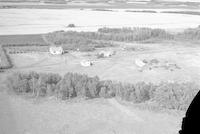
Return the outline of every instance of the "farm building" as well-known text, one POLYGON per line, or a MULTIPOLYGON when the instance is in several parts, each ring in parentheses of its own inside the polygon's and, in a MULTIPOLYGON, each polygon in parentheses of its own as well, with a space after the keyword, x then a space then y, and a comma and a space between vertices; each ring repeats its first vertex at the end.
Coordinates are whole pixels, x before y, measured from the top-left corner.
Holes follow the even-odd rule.
POLYGON ((103 57, 112 57, 110 56, 114 55, 114 51, 101 51, 97 54, 100 55, 103 57))
POLYGON ((62 47, 60 46, 50 46, 49 48, 49 52, 54 55, 60 55, 64 53, 64 51, 62 47))
POLYGON ((139 59, 135 59, 135 64, 139 67, 144 67, 146 65, 143 61, 139 59))
POLYGON ((92 62, 87 60, 83 60, 82 62, 81 60, 81 65, 85 67, 88 67, 93 65, 93 63, 92 62))

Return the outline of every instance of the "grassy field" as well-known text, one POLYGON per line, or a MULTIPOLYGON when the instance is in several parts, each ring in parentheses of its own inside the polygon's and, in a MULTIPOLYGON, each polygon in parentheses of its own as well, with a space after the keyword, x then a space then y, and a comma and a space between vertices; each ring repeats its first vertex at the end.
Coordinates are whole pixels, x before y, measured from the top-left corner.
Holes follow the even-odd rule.
POLYGON ((0 106, 1 110, 0 113, 7 113, 6 116, 1 117, 4 114, 0 114, 0 122, 3 121, 2 125, 0 127, 4 133, 9 134, 13 132, 19 134, 23 133, 52 134, 63 134, 67 133, 74 134, 72 133, 83 134, 95 134, 106 133, 111 134, 116 133, 131 134, 135 133, 140 134, 175 134, 180 128, 181 118, 183 115, 183 113, 170 114, 166 112, 158 113, 146 110, 141 110, 130 104, 125 105, 119 101, 106 99, 80 100, 80 99, 68 101, 68 102, 63 101, 59 101, 53 98, 49 98, 37 100, 33 99, 25 99, 0 93, 0 106), (7 130, 8 126, 12 126, 12 129, 8 129, 7 130), (8 105, 10 107, 2 107, 8 105))
MULTIPOLYGON (((1 130, 8 133, 11 133, 11 129, 5 129, 13 120, 13 116, 16 121, 12 130, 19 133, 25 132, 42 134, 79 133, 86 134, 90 133, 94 134, 103 133, 115 133, 132 134, 133 132, 141 134, 153 134, 161 133, 165 134, 177 133, 180 129, 182 117, 184 116, 184 111, 169 111, 165 110, 151 111, 148 104, 132 105, 134 104, 112 99, 101 99, 83 100, 79 98, 66 101, 60 101, 53 97, 49 97, 36 99, 30 99, 30 97, 24 97, 23 99, 14 95, 8 95, 0 92, 0 108, 10 116, 1 116, 0 123, 5 122, 0 126, 4 126, 1 130), (10 107, 3 107, 1 106, 9 106, 10 107)), ((8 74, 18 71, 23 72, 35 71, 43 73, 57 73, 61 75, 65 73, 70 72, 85 74, 92 76, 98 75, 103 80, 109 80, 133 83, 141 81, 150 82, 157 84, 162 81, 173 82, 183 82, 190 81, 198 83, 200 79, 200 62, 200 47, 196 45, 176 45, 168 43, 164 44, 152 44, 120 43, 119 47, 104 48, 98 49, 92 52, 81 52, 71 51, 63 55, 53 56, 46 52, 40 53, 31 53, 9 54, 15 67, 1 74, 0 80, 3 81, 8 74), (165 61, 169 61, 169 63, 174 63, 180 67, 180 69, 169 70, 160 66, 156 68, 149 69, 148 67, 142 69, 135 64, 135 59, 149 60, 156 59, 163 62, 165 61), (95 56, 101 50, 108 51, 113 50, 117 53, 111 57, 99 59, 95 56), (79 62, 86 59, 93 61, 94 65, 90 67, 84 67, 79 62)))
POLYGON ((96 31, 100 28, 105 27, 115 28, 130 27, 139 27, 160 28, 165 29, 174 32, 178 32, 185 29, 197 27, 200 23, 200 16, 196 15, 177 14, 167 13, 157 13, 135 12, 126 12, 123 10, 117 9, 113 12, 109 11, 93 11, 89 9, 84 10, 76 9, 67 9, 63 10, 53 9, 2 9, 0 16, 0 35, 33 34, 38 34, 45 33, 62 30, 69 31, 96 31), (70 28, 67 26, 70 24, 73 24, 77 27, 70 28), (147 19, 149 21, 143 21, 147 19), (179 18, 178 20, 175 18, 179 18))
MULTIPOLYGON (((22 93, 20 97, 15 95, 11 92, 7 93, 8 89, 5 80, 8 75, 14 72, 26 72, 35 71, 39 73, 57 73, 62 76, 69 72, 81 74, 85 74, 89 76, 99 76, 100 80, 111 80, 115 82, 129 83, 134 84, 143 81, 147 83, 152 83, 156 85, 162 82, 166 82, 172 85, 176 82, 180 83, 191 82, 199 84, 200 76, 200 62, 199 29, 189 29, 182 33, 176 34, 176 39, 172 40, 159 41, 151 40, 153 36, 160 37, 160 35, 149 30, 142 31, 139 37, 135 32, 128 32, 139 38, 147 34, 144 42, 136 42, 127 38, 123 32, 120 36, 123 36, 122 40, 117 40, 118 36, 114 37, 111 33, 120 33, 119 29, 110 30, 106 29, 101 30, 102 34, 110 34, 112 44, 104 47, 97 48, 92 51, 74 51, 75 49, 68 49, 68 53, 61 55, 51 55, 48 51, 49 45, 42 34, 36 34, 26 35, 30 32, 45 32, 57 29, 57 26, 52 26, 52 23, 57 23, 61 29, 69 24, 75 23, 73 18, 71 21, 65 17, 71 14, 79 24, 74 26, 80 26, 86 23, 89 30, 93 26, 97 29, 93 24, 98 20, 98 27, 108 23, 101 19, 107 14, 106 19, 112 25, 119 20, 118 18, 122 19, 121 27, 131 19, 136 25, 143 21, 135 19, 135 15, 128 17, 130 14, 134 14, 138 17, 146 15, 145 19, 154 18, 154 21, 142 24, 147 26, 158 25, 168 28, 174 28, 178 25, 182 28, 199 25, 199 16, 184 15, 180 20, 176 19, 183 15, 176 14, 173 16, 164 13, 160 16, 168 16, 166 20, 160 22, 159 15, 151 11, 131 12, 112 12, 107 10, 83 12, 78 10, 66 13, 62 11, 54 10, 25 10, 20 14, 21 11, 11 9, 10 11, 4 9, 0 14, 4 21, 0 21, 2 27, 1 34, 11 34, 18 33, 23 35, 4 35, 0 36, 1 49, 0 50, 0 59, 3 64, 8 63, 8 58, 5 54, 7 53, 14 67, 4 72, 0 73, 0 110, 0 133, 8 134, 13 133, 20 134, 25 133, 36 134, 63 134, 67 133, 71 134, 75 133, 80 134, 98 134, 102 133, 115 134, 176 134, 180 129, 182 118, 185 112, 165 109, 155 109, 153 100, 144 103, 136 104, 122 100, 118 97, 110 99, 96 98, 87 100, 82 97, 71 98, 67 100, 62 101, 48 94, 44 97, 35 97, 26 91, 33 81, 24 75, 28 81, 23 80, 19 83, 15 82, 19 79, 10 80, 11 84, 18 86, 23 86, 19 90, 25 89, 26 95, 22 93), (115 53, 109 57, 97 57, 102 51, 108 52, 112 51, 115 53), (92 66, 85 67, 80 63, 85 60, 93 62, 92 66), (84 16, 85 13, 90 13, 89 18, 98 19, 89 21, 82 22, 89 16, 84 16), (138 60, 143 62, 146 66, 141 66, 137 64, 138 60), (117 20, 110 22, 109 18, 113 17, 117 20), (41 31, 37 31, 37 25, 41 31), (16 18, 12 18, 14 13, 16 18), (42 20, 46 23, 41 24, 42 20), (47 14, 51 11, 51 15, 47 14), (80 16, 84 18, 75 17, 80 16), (6 53, 2 50, 8 51, 6 53)), ((58 37, 57 42, 62 41, 59 45, 73 46, 80 43, 91 38, 85 35, 84 32, 72 34, 63 32, 63 38, 58 37), (69 39, 69 34, 72 35, 69 39)), ((160 91, 158 87, 158 99, 168 98, 167 93, 172 94, 167 86, 160 91)), ((139 94, 143 91, 128 88, 127 93, 121 92, 121 94, 131 93, 132 89, 139 94)), ((74 86, 66 79, 63 83, 74 86)), ((178 89, 177 93, 182 90, 183 83, 178 89)), ((166 35, 165 32, 158 30, 161 35, 166 35)), ((39 80, 41 87, 44 86, 48 87, 39 80)), ((52 8, 57 8, 61 5, 56 6, 52 4, 52 8)), ((59 88, 55 94, 63 91, 59 88)), ((190 88, 186 88, 187 92, 191 93, 190 88)), ((61 86, 63 90, 69 87, 61 86)), ((99 41, 100 36, 94 39, 99 41)), ((53 37, 58 35, 52 33, 53 37)), ((24 5, 26 8, 31 6, 24 5)), ((90 34, 96 37, 92 32, 90 34)), ((92 85, 88 86, 93 89, 92 85)), ((44 91, 44 88, 39 89, 44 91)), ((108 40, 104 38, 103 41, 108 40)), ((90 41, 88 43, 95 43, 90 41)))
POLYGON ((140 81, 150 82, 157 83, 161 81, 182 81, 180 82, 189 81, 198 81, 200 77, 200 72, 198 72, 200 66, 199 62, 199 47, 197 46, 193 48, 189 46, 185 46, 177 45, 178 46, 163 44, 143 44, 127 43, 127 46, 124 44, 120 47, 98 49, 92 52, 75 52, 71 51, 68 53, 61 56, 52 56, 47 53, 36 53, 18 54, 10 55, 13 62, 16 68, 12 71, 30 71, 49 72, 53 72, 61 74, 68 72, 75 72, 83 74, 88 74, 89 76, 93 76, 97 75, 102 79, 109 79, 117 81, 127 82, 134 83, 140 81), (153 59, 157 59, 163 61, 167 61, 178 65, 182 69, 176 69, 172 71, 161 68, 157 68, 150 70, 147 68, 140 72, 140 68, 135 63, 135 59, 144 59, 149 60, 153 59), (106 50, 108 51, 112 50, 116 51, 116 55, 109 58, 98 59, 96 55, 102 50, 106 50), (83 60, 88 60, 94 61, 94 65, 90 67, 82 67, 80 63, 83 60), (124 50, 123 51, 124 47, 134 47, 136 51, 132 50, 124 50), (138 46, 145 50, 137 50, 138 46), (22 59, 25 62, 21 62, 22 59))

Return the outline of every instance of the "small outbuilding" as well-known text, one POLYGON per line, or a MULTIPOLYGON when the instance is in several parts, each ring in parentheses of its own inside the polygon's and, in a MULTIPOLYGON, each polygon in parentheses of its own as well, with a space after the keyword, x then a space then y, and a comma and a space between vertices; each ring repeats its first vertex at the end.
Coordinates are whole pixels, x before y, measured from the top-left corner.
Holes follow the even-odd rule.
POLYGON ((64 51, 62 47, 60 46, 50 46, 49 48, 49 52, 53 55, 60 55, 64 53, 64 51))
POLYGON ((113 51, 100 51, 98 54, 99 56, 104 57, 110 57, 116 53, 113 51))
POLYGON ((143 60, 138 59, 135 59, 135 64, 139 67, 143 67, 147 64, 142 61, 143 60))
POLYGON ((87 67, 92 66, 94 64, 90 61, 88 60, 84 60, 80 62, 82 66, 87 67))

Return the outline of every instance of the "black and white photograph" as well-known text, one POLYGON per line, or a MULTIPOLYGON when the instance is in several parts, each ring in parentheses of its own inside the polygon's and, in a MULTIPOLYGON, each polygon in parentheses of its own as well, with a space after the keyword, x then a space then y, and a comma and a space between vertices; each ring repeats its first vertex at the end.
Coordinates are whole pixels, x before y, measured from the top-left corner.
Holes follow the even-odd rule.
POLYGON ((0 0, 0 134, 200 134, 200 0, 0 0))

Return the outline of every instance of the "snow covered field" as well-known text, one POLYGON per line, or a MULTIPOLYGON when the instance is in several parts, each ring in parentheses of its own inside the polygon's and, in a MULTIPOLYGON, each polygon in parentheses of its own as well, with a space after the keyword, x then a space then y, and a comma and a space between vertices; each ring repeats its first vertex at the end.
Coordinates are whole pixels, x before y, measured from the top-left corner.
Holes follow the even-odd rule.
POLYGON ((66 30, 89 31, 94 31, 101 27, 143 27, 162 28, 172 30, 178 30, 190 27, 197 27, 200 23, 200 16, 194 15, 173 14, 161 13, 142 13, 126 12, 122 10, 106 11, 94 11, 90 10, 70 9, 61 10, 57 9, 0 9, 0 35, 24 34, 29 34, 44 33, 53 31, 58 30, 66 30), (78 27, 69 29, 67 25, 71 23, 75 24, 78 27))

